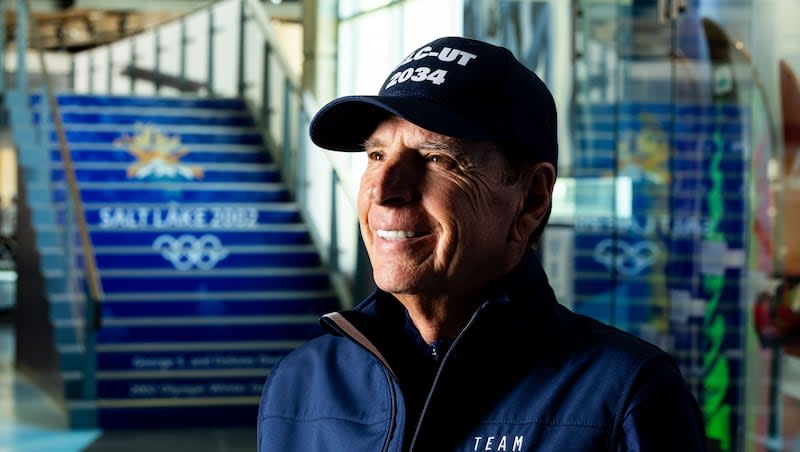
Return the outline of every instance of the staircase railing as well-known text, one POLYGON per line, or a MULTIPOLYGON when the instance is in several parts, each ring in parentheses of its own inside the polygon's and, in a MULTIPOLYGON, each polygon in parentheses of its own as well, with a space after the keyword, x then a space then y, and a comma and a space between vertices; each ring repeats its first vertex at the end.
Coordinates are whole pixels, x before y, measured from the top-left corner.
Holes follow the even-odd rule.
POLYGON ((308 138, 307 130, 310 116, 318 109, 312 95, 302 89, 297 69, 293 69, 276 36, 276 32, 264 5, 257 0, 222 0, 202 7, 175 20, 104 46, 77 53, 73 59, 75 91, 79 93, 134 95, 185 95, 239 97, 245 100, 259 124, 274 158, 280 165, 284 179, 298 204, 309 230, 345 306, 352 304, 358 249, 358 231, 355 210, 355 192, 352 157, 344 154, 337 155, 317 150, 308 138))
MULTIPOLYGON (((49 108, 58 141, 60 155, 69 192, 69 201, 74 213, 73 217, 78 229, 79 239, 83 254, 85 278, 89 295, 89 315, 93 318, 91 323, 95 329, 99 329, 101 320, 99 314, 98 307, 103 298, 103 291, 97 268, 92 242, 90 237, 71 154, 59 108, 48 72, 43 49, 41 45, 38 27, 36 27, 31 14, 26 14, 33 46, 36 51, 42 74, 44 96, 49 108)), ((31 11, 30 0, 20 0, 25 6, 27 12, 31 11)), ((45 118, 41 118, 42 124, 46 123, 45 118)))
MULTIPOLYGON (((94 251, 85 216, 76 175, 63 123, 48 70, 37 26, 33 17, 30 0, 17 0, 16 44, 18 53, 16 96, 28 106, 31 102, 33 91, 28 85, 26 60, 29 50, 33 50, 38 58, 42 80, 38 127, 40 152, 45 156, 42 160, 49 161, 51 131, 48 121, 52 120, 58 142, 58 147, 67 185, 61 237, 64 255, 63 267, 66 295, 71 302, 76 340, 84 348, 84 399, 94 399, 94 358, 95 336, 101 325, 100 305, 104 297, 102 285, 97 268, 94 251), (78 241, 82 251, 82 273, 78 268, 78 263, 74 249, 76 232, 78 241), (85 290, 74 291, 76 283, 85 290), (78 293, 86 296, 85 303, 78 293)), ((49 166, 37 169, 42 174, 41 179, 51 184, 49 166)), ((31 109, 31 117, 26 119, 33 125, 34 119, 31 109)))

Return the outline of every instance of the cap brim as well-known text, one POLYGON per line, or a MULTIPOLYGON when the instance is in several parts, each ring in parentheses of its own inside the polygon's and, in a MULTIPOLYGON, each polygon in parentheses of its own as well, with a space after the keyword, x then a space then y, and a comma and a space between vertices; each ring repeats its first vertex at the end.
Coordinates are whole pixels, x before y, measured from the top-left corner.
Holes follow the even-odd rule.
POLYGON ((417 96, 395 96, 347 96, 332 101, 319 110, 310 123, 309 132, 312 141, 321 148, 338 151, 362 151, 364 142, 373 132, 379 123, 390 116, 397 116, 430 131, 453 137, 478 140, 489 139, 490 135, 479 124, 443 107, 436 103, 417 96))

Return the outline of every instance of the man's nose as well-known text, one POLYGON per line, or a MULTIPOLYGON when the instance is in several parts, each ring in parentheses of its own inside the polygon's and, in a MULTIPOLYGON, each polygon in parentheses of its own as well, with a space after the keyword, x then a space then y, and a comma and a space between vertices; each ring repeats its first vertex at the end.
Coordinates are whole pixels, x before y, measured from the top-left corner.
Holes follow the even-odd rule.
POLYGON ((420 195, 420 185, 423 168, 418 159, 412 156, 402 156, 385 162, 377 173, 370 188, 372 201, 384 205, 400 205, 412 202, 418 199, 420 195))

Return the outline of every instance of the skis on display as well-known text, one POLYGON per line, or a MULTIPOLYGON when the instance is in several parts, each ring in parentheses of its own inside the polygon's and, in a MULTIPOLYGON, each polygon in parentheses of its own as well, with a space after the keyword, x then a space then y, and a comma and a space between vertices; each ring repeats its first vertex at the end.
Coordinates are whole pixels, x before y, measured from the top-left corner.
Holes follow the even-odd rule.
POLYGON ((782 236, 785 253, 782 259, 781 274, 790 279, 795 280, 800 279, 800 235, 791 232, 789 228, 800 223, 800 82, 797 75, 787 61, 781 60, 779 64, 779 73, 781 97, 781 108, 783 124, 783 152, 781 157, 782 179, 781 207, 783 232, 782 236))
MULTIPOLYGON (((703 18, 702 23, 710 58, 712 89, 712 108, 714 112, 714 130, 711 136, 719 159, 725 150, 724 142, 720 137, 725 126, 726 110, 736 107, 750 116, 742 115, 742 125, 750 129, 750 180, 748 186, 752 188, 749 210, 753 219, 750 226, 755 241, 750 245, 751 254, 755 256, 755 263, 749 270, 761 274, 766 282, 773 275, 776 258, 772 224, 769 213, 774 204, 768 176, 768 163, 775 154, 779 144, 777 124, 771 114, 769 96, 759 73, 755 67, 745 45, 741 41, 734 39, 714 20, 703 18), (740 81, 752 81, 752 90, 747 90, 748 86, 740 81)), ((768 411, 766 424, 758 429, 763 439, 764 450, 771 451, 780 450, 780 426, 779 411, 781 347, 766 340, 759 334, 763 346, 767 349, 762 359, 769 362, 769 375, 762 376, 768 381, 766 392, 768 411)), ((762 291, 753 307, 757 317, 760 306, 772 299, 771 293, 762 291)), ((712 427, 711 407, 706 400, 703 405, 709 427, 712 427)), ((714 429, 710 428, 709 439, 714 439, 714 429)), ((711 399, 725 396, 711 393, 711 399)), ((717 357, 704 357, 706 362, 717 357)))
POLYGON ((778 210, 784 232, 784 250, 782 266, 783 278, 781 291, 776 294, 776 309, 783 335, 784 367, 782 384, 783 402, 782 406, 784 435, 789 442, 793 441, 795 449, 800 446, 800 238, 794 229, 800 221, 800 80, 792 67, 786 60, 780 60, 779 65, 779 73, 783 130, 783 153, 781 157, 781 178, 782 182, 781 205, 778 210))

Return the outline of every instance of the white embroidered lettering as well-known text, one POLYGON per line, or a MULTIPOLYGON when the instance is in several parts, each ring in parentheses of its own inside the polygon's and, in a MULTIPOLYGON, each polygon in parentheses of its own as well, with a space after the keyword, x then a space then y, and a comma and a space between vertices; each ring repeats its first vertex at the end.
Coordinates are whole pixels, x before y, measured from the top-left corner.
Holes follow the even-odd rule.
POLYGON ((476 54, 467 53, 469 52, 460 51, 461 57, 457 63, 462 66, 466 66, 467 63, 478 56, 474 55, 476 54))
POLYGON ((524 435, 511 437, 507 435, 497 435, 493 436, 473 436, 475 442, 473 450, 474 452, 481 451, 487 452, 492 451, 500 451, 505 452, 509 450, 508 447, 511 445, 511 451, 523 451, 524 435), (513 444, 508 444, 511 439, 513 444))
POLYGON ((500 441, 496 450, 499 451, 504 451, 508 450, 506 448, 507 437, 505 435, 503 436, 502 436, 500 441))
POLYGON ((459 49, 453 49, 448 47, 444 47, 439 53, 438 57, 440 61, 448 62, 452 62, 457 58, 460 53, 459 49))
POLYGON ((411 53, 399 63, 398 67, 402 66, 414 60, 415 53, 411 53))
POLYGON ((434 72, 427 76, 427 80, 431 81, 433 84, 438 85, 442 84, 445 80, 445 76, 448 72, 446 70, 438 69, 434 71, 434 72))
POLYGON ((419 67, 414 71, 414 75, 411 76, 411 80, 417 82, 424 81, 427 77, 430 72, 430 68, 426 67, 419 67))
POLYGON ((406 81, 412 76, 414 72, 414 68, 409 68, 402 71, 402 72, 398 78, 397 83, 402 83, 406 81))
POLYGON ((452 62, 454 61, 461 66, 465 66, 472 60, 477 58, 476 55, 462 50, 445 47, 438 51, 433 51, 430 46, 428 46, 421 48, 405 57, 398 65, 397 69, 411 62, 421 60, 428 57, 438 57, 438 59, 444 62, 452 62))
POLYGON ((438 69, 433 71, 432 73, 429 67, 419 67, 415 68, 408 68, 404 70, 393 73, 384 89, 387 89, 397 84, 403 83, 410 80, 416 82, 429 81, 435 85, 439 85, 445 82, 446 70, 438 69))
POLYGON ((474 54, 457 49, 453 49, 448 47, 444 47, 439 53, 438 58, 442 61, 446 62, 450 62, 454 61, 458 58, 457 64, 462 66, 466 66, 468 62, 478 57, 474 54))
POLYGON ((429 45, 418 50, 414 56, 413 60, 419 60, 426 57, 430 55, 429 53, 432 49, 429 45))
POLYGON ((400 74, 400 72, 395 72, 391 77, 385 88, 385 89, 395 85, 400 74))

